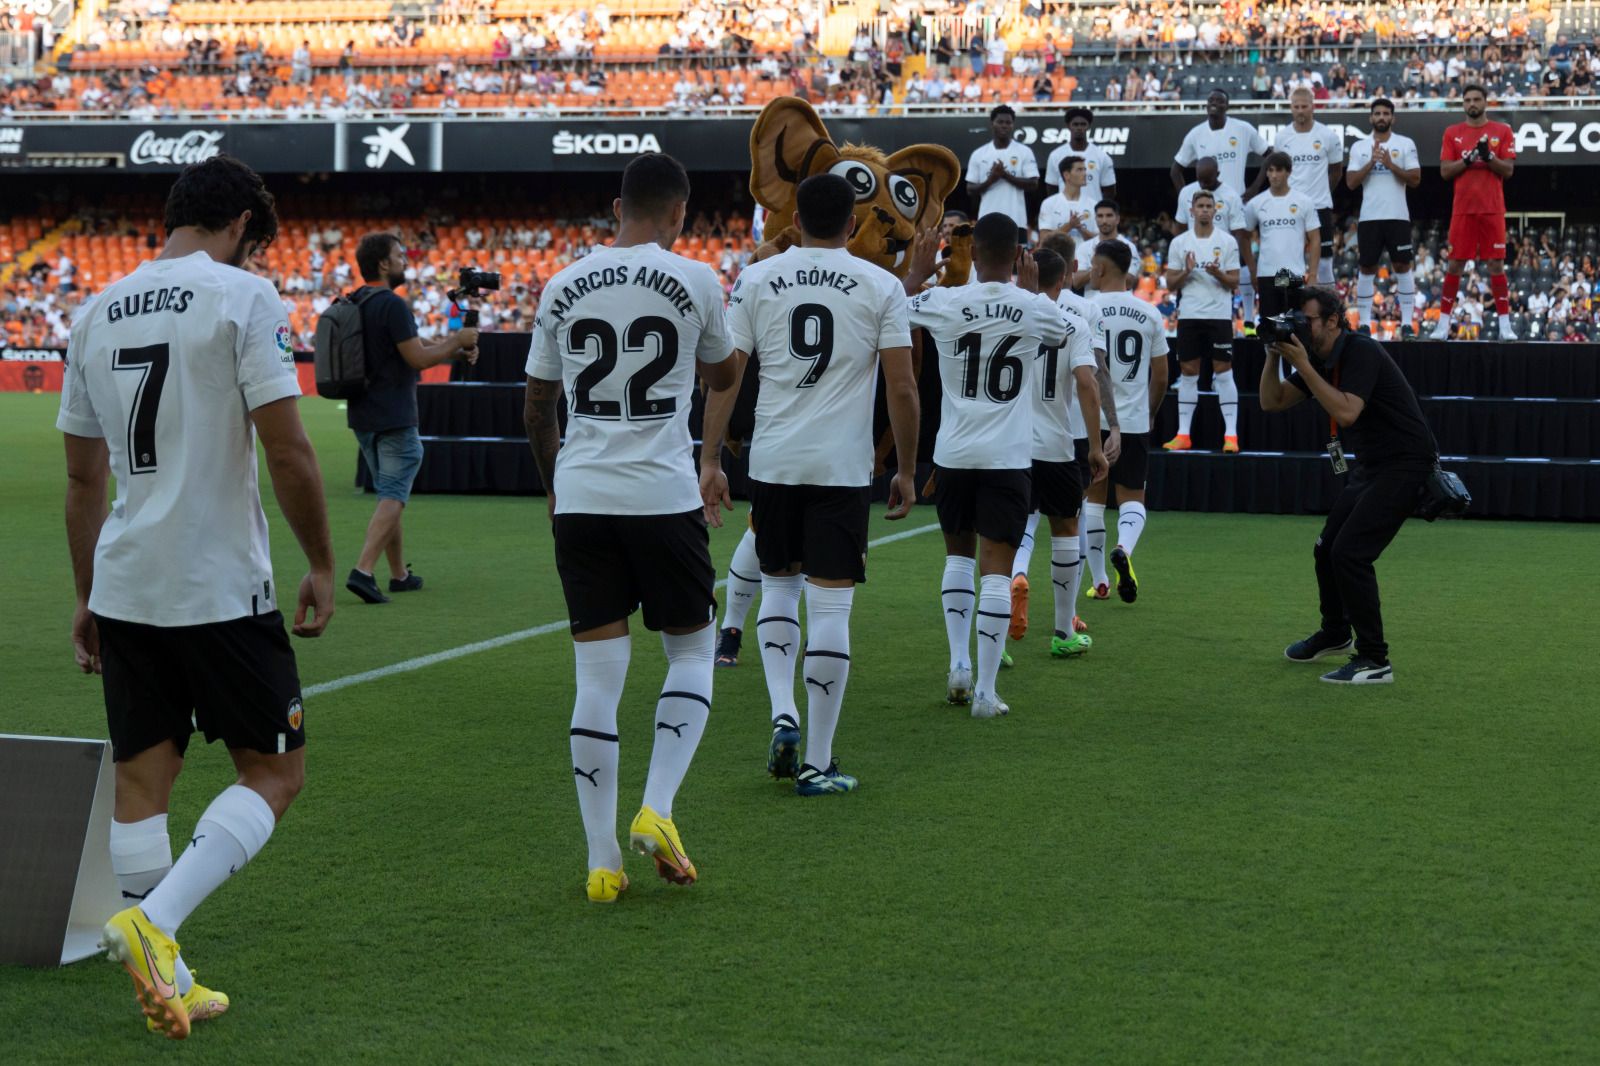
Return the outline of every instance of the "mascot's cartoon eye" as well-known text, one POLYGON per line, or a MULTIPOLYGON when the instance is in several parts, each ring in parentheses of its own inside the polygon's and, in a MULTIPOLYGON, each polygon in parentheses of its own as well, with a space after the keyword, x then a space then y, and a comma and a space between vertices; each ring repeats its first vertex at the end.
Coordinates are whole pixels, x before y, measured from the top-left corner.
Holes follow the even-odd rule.
POLYGON ((872 169, 860 162, 846 160, 836 164, 830 169, 830 173, 843 177, 850 185, 854 191, 858 202, 867 200, 875 195, 877 188, 877 178, 872 169))
POLYGON ((890 179, 890 191, 896 207, 905 218, 914 221, 917 215, 919 206, 919 198, 917 190, 914 184, 906 178, 897 176, 890 179))

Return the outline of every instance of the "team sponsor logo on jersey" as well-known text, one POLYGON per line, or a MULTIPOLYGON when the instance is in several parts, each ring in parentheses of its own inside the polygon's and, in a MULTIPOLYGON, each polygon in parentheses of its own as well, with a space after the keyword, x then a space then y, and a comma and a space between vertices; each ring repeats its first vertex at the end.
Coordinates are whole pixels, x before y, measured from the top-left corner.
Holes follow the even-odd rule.
POLYGON ((215 130, 192 130, 175 137, 160 137, 150 130, 145 130, 136 137, 128 152, 129 165, 176 165, 185 166, 203 162, 219 155, 223 132, 215 130))
POLYGON ((287 722, 290 728, 297 731, 301 728, 303 721, 303 702, 298 696, 290 701, 287 711, 287 722))
POLYGON ((574 155, 629 155, 661 151, 660 142, 654 134, 610 133, 580 134, 561 129, 552 138, 552 154, 559 156, 574 155))

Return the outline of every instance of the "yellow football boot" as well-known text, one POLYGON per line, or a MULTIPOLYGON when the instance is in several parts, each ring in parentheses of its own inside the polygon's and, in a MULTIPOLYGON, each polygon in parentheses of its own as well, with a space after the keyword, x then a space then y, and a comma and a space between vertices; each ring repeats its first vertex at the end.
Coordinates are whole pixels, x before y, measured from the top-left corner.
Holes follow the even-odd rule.
POLYGON ((586 887, 587 895, 590 902, 597 903, 613 903, 628 886, 628 880, 625 874, 620 868, 615 871, 603 868, 596 868, 589 871, 586 887))
MULTIPOLYGON (((180 997, 191 1023, 202 1021, 217 1017, 226 1012, 230 1005, 229 997, 223 993, 203 987, 197 980, 192 983, 190 991, 180 997)), ((152 1032, 160 1032, 153 1019, 146 1017, 147 1029, 152 1032)))
POLYGON ((121 962, 133 980, 137 999, 151 1026, 171 1039, 185 1039, 190 1033, 190 1016, 175 984, 175 963, 179 953, 179 945, 153 924, 138 907, 131 907, 116 914, 106 923, 100 944, 112 961, 121 962))
POLYGON ((685 852, 673 821, 662 817, 647 805, 638 812, 630 827, 630 842, 633 849, 653 857, 659 876, 672 883, 686 885, 694 883, 697 878, 696 868, 685 852))

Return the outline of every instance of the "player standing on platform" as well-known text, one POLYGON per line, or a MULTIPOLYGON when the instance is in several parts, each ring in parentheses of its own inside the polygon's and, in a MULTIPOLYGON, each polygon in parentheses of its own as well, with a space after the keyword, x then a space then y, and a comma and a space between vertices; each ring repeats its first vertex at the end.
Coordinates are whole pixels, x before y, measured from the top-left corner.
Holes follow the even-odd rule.
MULTIPOLYGON (((1225 90, 1213 89, 1206 100, 1206 121, 1193 127, 1186 135, 1170 169, 1170 176, 1175 192, 1181 192, 1185 184, 1184 167, 1197 162, 1202 157, 1209 156, 1216 159, 1222 181, 1238 191, 1251 187, 1245 180, 1247 158, 1252 154, 1266 156, 1269 147, 1253 124, 1228 117, 1229 98, 1225 90)), ((1254 257, 1247 234, 1238 247, 1241 263, 1239 289, 1246 335, 1253 334, 1253 324, 1257 316, 1252 278, 1260 274, 1255 269, 1254 257)))
POLYGON ((1080 156, 1066 156, 1061 159, 1062 190, 1050 196, 1041 203, 1038 214, 1038 227, 1041 240, 1057 231, 1068 233, 1074 240, 1087 239, 1094 233, 1094 218, 1097 199, 1088 195, 1086 163, 1080 156))
POLYGON ((992 139, 974 150, 969 157, 966 179, 969 198, 978 203, 980 216, 998 212, 1011 218, 1022 234, 1028 227, 1026 196, 1037 188, 1039 181, 1037 160, 1030 148, 1014 139, 1016 115, 1012 107, 1002 104, 991 110, 989 122, 992 139))
POLYGON ((1381 97, 1372 101, 1370 117, 1372 133, 1351 145, 1346 181, 1349 188, 1364 190, 1358 220, 1359 276, 1357 290, 1360 332, 1371 334, 1375 278, 1382 254, 1387 251, 1395 280, 1400 319, 1400 339, 1414 338, 1415 281, 1413 276, 1414 248, 1406 190, 1420 185, 1421 171, 1416 144, 1409 138, 1393 132, 1394 103, 1381 97))
POLYGON ((1102 199, 1115 199, 1117 190, 1114 159, 1106 150, 1089 142, 1088 133, 1093 124, 1093 113, 1089 108, 1078 106, 1067 109, 1065 119, 1069 132, 1068 142, 1055 148, 1048 158, 1042 179, 1045 184, 1053 188, 1061 185, 1063 161, 1070 156, 1077 156, 1085 160, 1085 181, 1083 196, 1092 205, 1102 199))
POLYGON ((1121 219, 1119 207, 1115 201, 1102 200, 1095 206, 1095 221, 1097 233, 1095 238, 1076 243, 1070 287, 1093 290, 1092 261, 1097 245, 1105 241, 1121 242, 1129 251, 1132 262, 1140 262, 1140 253, 1133 241, 1119 233, 1121 219))
POLYGON ((1270 187, 1246 204, 1247 224, 1256 232, 1260 246, 1259 259, 1261 269, 1260 318, 1275 316, 1289 309, 1274 277, 1279 271, 1288 270, 1303 278, 1308 286, 1314 283, 1320 248, 1317 214, 1311 200, 1291 187, 1292 160, 1286 153, 1275 151, 1268 156, 1265 165, 1270 187))
MULTIPOLYGON (((1321 243, 1317 266, 1317 284, 1330 285, 1334 282, 1333 260, 1334 242, 1332 187, 1341 180, 1345 170, 1343 145, 1340 135, 1314 118, 1314 98, 1311 89, 1299 87, 1290 96, 1292 122, 1278 130, 1274 148, 1289 155, 1294 163, 1290 178, 1291 187, 1308 198, 1316 209, 1321 243)), ((1263 179, 1262 175, 1257 176, 1257 192, 1263 179)))
POLYGON ((1223 232, 1233 234, 1242 242, 1249 239, 1244 210, 1246 199, 1241 191, 1221 181, 1216 160, 1211 157, 1201 157, 1195 164, 1196 179, 1181 190, 1173 219, 1182 232, 1192 225, 1190 206, 1195 194, 1203 190, 1212 195, 1214 205, 1213 224, 1223 232))
POLYGON ((1179 296, 1177 350, 1181 374, 1178 384, 1178 434, 1163 446, 1167 450, 1189 450, 1192 446, 1190 425, 1198 401, 1200 360, 1211 358, 1214 385, 1224 422, 1224 453, 1239 452, 1237 429, 1238 391, 1233 375, 1232 293, 1239 279, 1238 244, 1212 224, 1216 204, 1211 193, 1202 189, 1194 194, 1190 206, 1193 226, 1170 241, 1166 274, 1167 289, 1179 296))
POLYGON ((530 448, 549 497, 557 567, 570 617, 576 665, 576 695, 570 734, 574 776, 588 843, 588 899, 609 904, 628 886, 616 833, 618 746, 617 713, 632 653, 628 617, 642 605, 645 628, 660 631, 669 669, 656 708, 654 743, 642 808, 631 824, 630 844, 653 857, 659 874, 671 883, 690 884, 698 877, 672 818, 672 804, 708 722, 712 693, 715 581, 688 426, 696 369, 715 393, 733 389, 736 377, 726 330, 721 284, 708 266, 669 252, 682 229, 690 187, 684 167, 670 156, 652 153, 634 158, 623 173, 615 241, 553 275, 540 298, 528 363, 525 414, 530 448), (566 439, 562 441, 556 408, 564 388, 570 398, 566 439))
POLYGON ((182 1040, 195 1022, 226 1012, 229 998, 195 983, 175 940, 180 927, 202 902, 260 852, 303 785, 305 732, 298 667, 280 614, 258 484, 256 439, 259 435, 278 502, 310 565, 297 590, 296 636, 320 637, 333 614, 333 556, 317 459, 301 425, 289 324, 273 284, 239 268, 278 234, 274 200, 255 173, 235 159, 221 155, 183 170, 165 203, 165 250, 86 304, 72 330, 57 426, 64 433, 68 482, 66 522, 77 600, 71 635, 80 670, 101 674, 117 779, 109 850, 123 900, 139 901, 109 919, 100 945, 129 971, 149 1029, 182 1040), (209 804, 175 865, 166 826, 171 793, 194 731, 225 742, 239 777, 209 804), (107 474, 117 478, 116 503, 107 509, 107 474))
POLYGON ((1432 339, 1448 339, 1462 272, 1468 259, 1488 264, 1498 323, 1498 340, 1514 340, 1509 309, 1509 291, 1504 262, 1506 241, 1504 183, 1514 172, 1516 154, 1514 133, 1507 124, 1486 119, 1487 93, 1481 85, 1469 84, 1463 90, 1462 100, 1467 119, 1445 129, 1441 150, 1441 177, 1456 184, 1449 237, 1450 253, 1442 294, 1439 320, 1432 339))
MULTIPOLYGON (((794 778, 797 795, 808 796, 852 791, 858 780, 839 772, 832 748, 850 669, 850 618, 855 584, 864 581, 873 461, 872 416, 880 360, 899 468, 890 484, 888 519, 904 518, 914 503, 919 411, 904 290, 898 277, 851 254, 846 246, 855 229, 855 191, 843 177, 820 173, 798 185, 796 221, 802 244, 745 269, 731 295, 729 326, 738 373, 751 355, 758 357, 760 388, 750 455, 750 493, 762 582, 762 609, 757 632, 771 703, 772 732, 766 769, 776 778, 794 778), (799 716, 794 693, 794 665, 802 658, 799 619, 803 591, 807 618, 803 676, 808 706, 805 759, 799 760, 799 716)), ((708 401, 704 422, 700 486, 708 521, 721 525, 720 505, 733 509, 719 456, 738 387, 708 401)))
MULTIPOLYGON (((938 355, 943 398, 935 451, 935 500, 948 554, 940 588, 950 654, 947 699, 956 704, 971 703, 973 717, 986 718, 1009 713, 994 689, 1009 626, 1012 564, 1029 515, 1032 432, 1030 400, 1023 393, 1035 385, 1032 367, 1040 345, 1060 345, 1066 340, 1066 323, 1055 305, 1037 293, 1037 267, 1032 257, 1020 254, 1017 231, 1008 215, 988 214, 974 227, 974 262, 978 283, 962 288, 934 288, 910 299, 910 325, 928 329, 938 355), (977 672, 974 682, 971 648, 974 620, 978 631, 977 672), (975 598, 973 587, 975 550, 981 591, 975 598)), ((905 279, 908 286, 922 282, 920 263, 905 279)))
POLYGON ((1118 535, 1109 559, 1118 576, 1117 592, 1124 602, 1133 603, 1139 586, 1130 559, 1146 525, 1145 490, 1148 468, 1149 433, 1168 386, 1167 345, 1163 316, 1155 307, 1129 292, 1127 278, 1133 263, 1124 244, 1105 240, 1095 247, 1092 282, 1098 294, 1091 299, 1098 316, 1092 320, 1096 356, 1107 363, 1121 432, 1118 447, 1105 450, 1111 466, 1109 479, 1091 484, 1084 510, 1094 599, 1109 597, 1105 564, 1107 484, 1116 484, 1118 500, 1118 535))

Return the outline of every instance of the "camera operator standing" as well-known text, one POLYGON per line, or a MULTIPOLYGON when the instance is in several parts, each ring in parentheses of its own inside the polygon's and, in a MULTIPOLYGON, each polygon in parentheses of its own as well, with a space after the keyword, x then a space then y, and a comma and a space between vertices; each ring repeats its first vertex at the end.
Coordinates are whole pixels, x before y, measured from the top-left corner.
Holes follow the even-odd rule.
POLYGON ((1301 312, 1288 312, 1263 325, 1269 352, 1259 386, 1263 410, 1284 411, 1311 395, 1329 416, 1329 456, 1336 473, 1350 473, 1313 548, 1321 614, 1320 630, 1287 648, 1284 656, 1295 662, 1311 662, 1349 651, 1353 627, 1355 652, 1346 665, 1322 676, 1323 681, 1345 684, 1388 684, 1394 679, 1383 632, 1375 561, 1414 512, 1437 459, 1437 448, 1415 394, 1394 361, 1374 338, 1346 331, 1344 302, 1329 288, 1309 288, 1301 297, 1301 312), (1287 380, 1279 378, 1280 359, 1292 368, 1287 380), (1349 471, 1346 449, 1353 454, 1356 469, 1349 471))

